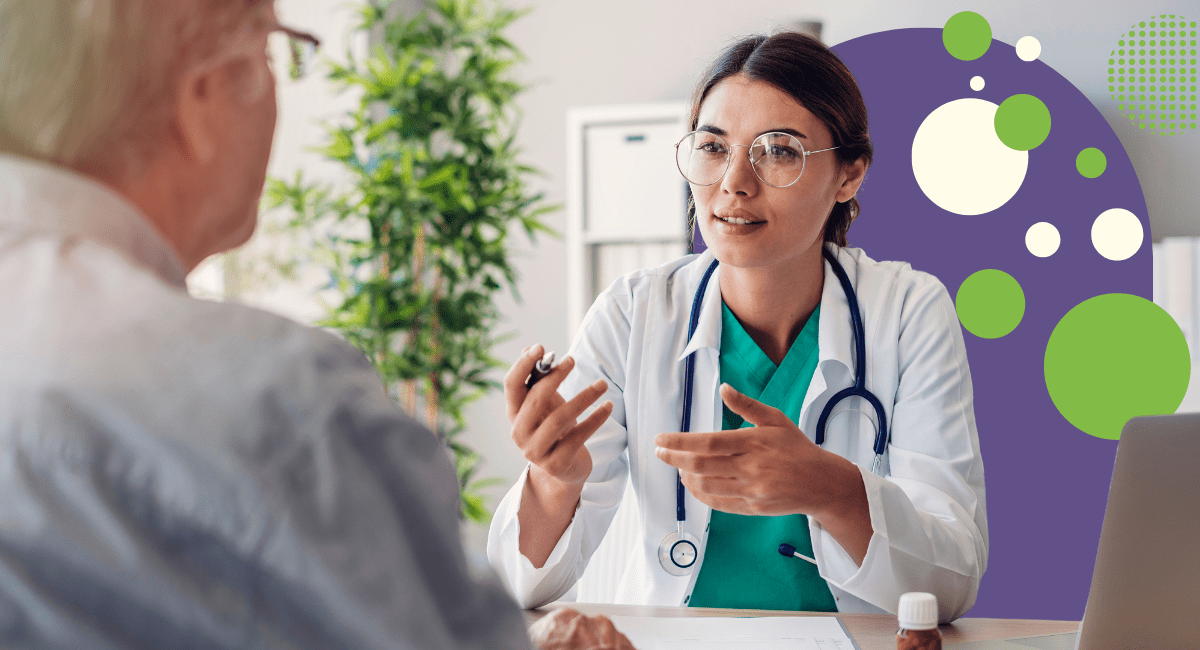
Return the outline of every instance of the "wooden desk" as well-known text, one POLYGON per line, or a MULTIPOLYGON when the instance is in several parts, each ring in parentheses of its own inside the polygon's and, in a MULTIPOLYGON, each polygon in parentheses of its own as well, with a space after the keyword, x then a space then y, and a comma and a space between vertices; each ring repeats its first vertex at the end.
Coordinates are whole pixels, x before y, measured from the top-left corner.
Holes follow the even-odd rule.
MULTIPOLYGON (((962 618, 952 624, 939 626, 945 643, 1006 639, 1077 631, 1079 622, 1010 619, 962 618)), ((628 616, 691 617, 702 616, 765 616, 798 615, 827 616, 836 614, 784 612, 778 611, 644 606, 556 602, 539 609, 525 611, 526 621, 530 624, 554 609, 561 607, 571 607, 589 615, 596 614, 628 616)), ((896 618, 886 614, 837 614, 862 650, 895 650, 896 618)))

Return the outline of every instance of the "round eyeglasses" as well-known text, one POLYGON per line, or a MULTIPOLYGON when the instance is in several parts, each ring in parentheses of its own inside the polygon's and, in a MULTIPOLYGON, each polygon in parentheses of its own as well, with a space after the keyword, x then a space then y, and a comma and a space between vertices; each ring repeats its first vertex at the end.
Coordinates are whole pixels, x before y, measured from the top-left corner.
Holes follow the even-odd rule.
POLYGON ((768 186, 783 188, 794 184, 802 175, 809 155, 839 148, 835 147, 813 151, 806 151, 799 139, 792 135, 780 132, 771 132, 760 135, 749 145, 730 145, 718 135, 705 131, 696 131, 688 134, 676 144, 676 158, 678 169, 689 183, 702 186, 714 185, 723 178, 731 163, 733 148, 738 146, 747 147, 749 159, 756 176, 768 186))
POLYGON ((297 80, 305 76, 311 69, 320 45, 319 39, 312 35, 279 25, 268 35, 268 51, 273 69, 275 57, 279 57, 287 62, 287 71, 290 79, 297 80))

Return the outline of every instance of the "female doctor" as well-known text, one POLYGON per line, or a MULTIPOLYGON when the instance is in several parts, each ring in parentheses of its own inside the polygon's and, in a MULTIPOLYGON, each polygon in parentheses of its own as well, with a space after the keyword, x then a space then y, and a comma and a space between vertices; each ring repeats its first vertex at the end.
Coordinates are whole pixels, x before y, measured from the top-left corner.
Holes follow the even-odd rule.
POLYGON ((536 344, 514 363, 504 381, 512 437, 530 464, 499 506, 489 533, 488 558, 523 607, 539 606, 563 595, 578 579, 610 524, 629 478, 640 509, 636 545, 619 581, 618 603, 853 612, 895 612, 902 592, 925 591, 937 595, 942 622, 961 617, 974 603, 988 553, 983 477, 967 358, 953 303, 938 279, 898 262, 875 262, 860 249, 846 248, 846 231, 859 210, 855 197, 872 158, 865 105, 849 69, 821 42, 798 33, 749 37, 729 47, 709 69, 693 96, 690 133, 677 145, 677 162, 693 193, 695 216, 709 251, 619 278, 591 306, 568 357, 530 390, 524 384, 544 350, 536 344))

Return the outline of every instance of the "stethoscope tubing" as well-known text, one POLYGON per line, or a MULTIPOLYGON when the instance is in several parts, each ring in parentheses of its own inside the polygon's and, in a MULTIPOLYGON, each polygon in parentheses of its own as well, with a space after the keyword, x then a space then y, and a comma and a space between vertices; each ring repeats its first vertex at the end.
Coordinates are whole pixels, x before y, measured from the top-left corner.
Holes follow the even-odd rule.
MULTIPOLYGON (((828 248, 822 245, 823 257, 828 260, 844 291, 850 308, 856 355, 855 364, 855 382, 853 386, 837 392, 825 405, 818 420, 815 441, 818 446, 823 445, 827 420, 836 404, 847 397, 858 396, 870 403, 876 412, 879 422, 874 443, 875 461, 872 471, 878 472, 881 459, 891 438, 888 434, 886 414, 879 399, 865 387, 865 335, 856 293, 850 283, 844 268, 828 248)), ((683 411, 681 421, 681 432, 690 432, 691 413, 695 368, 695 350, 686 359, 685 366, 683 411)), ((720 263, 715 258, 704 274, 692 304, 688 332, 689 343, 697 327, 701 305, 712 275, 720 263)), ((677 530, 681 530, 682 523, 686 520, 685 491, 680 474, 677 470, 677 530)))

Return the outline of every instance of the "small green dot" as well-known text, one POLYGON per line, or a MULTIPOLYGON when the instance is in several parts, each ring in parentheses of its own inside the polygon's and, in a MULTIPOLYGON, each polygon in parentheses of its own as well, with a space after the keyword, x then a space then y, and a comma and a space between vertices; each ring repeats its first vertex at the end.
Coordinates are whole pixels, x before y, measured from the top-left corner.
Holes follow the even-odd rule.
POLYGON ((1076 161, 1077 171, 1083 176, 1087 178, 1096 178, 1102 174, 1106 168, 1106 156, 1100 149, 1093 147, 1083 149, 1077 156, 1076 161))
POLYGON ((975 60, 983 56, 989 49, 992 39, 992 30, 986 19, 979 14, 971 11, 963 11, 955 14, 947 21, 943 29, 942 39, 944 46, 949 54, 957 59, 965 61, 975 60))
POLYGON ((996 269, 985 269, 971 274, 960 286, 955 298, 956 310, 963 327, 976 336, 987 339, 995 339, 1009 334, 1021 323, 1025 309, 1025 295, 1019 282, 1009 274, 996 269))
POLYGON ((1008 147, 1020 151, 1028 151, 1042 144, 1048 136, 1051 128, 1051 115, 1045 104, 1035 96, 1024 94, 1016 94, 1005 99, 997 109, 994 120, 994 128, 999 139, 1008 147))

